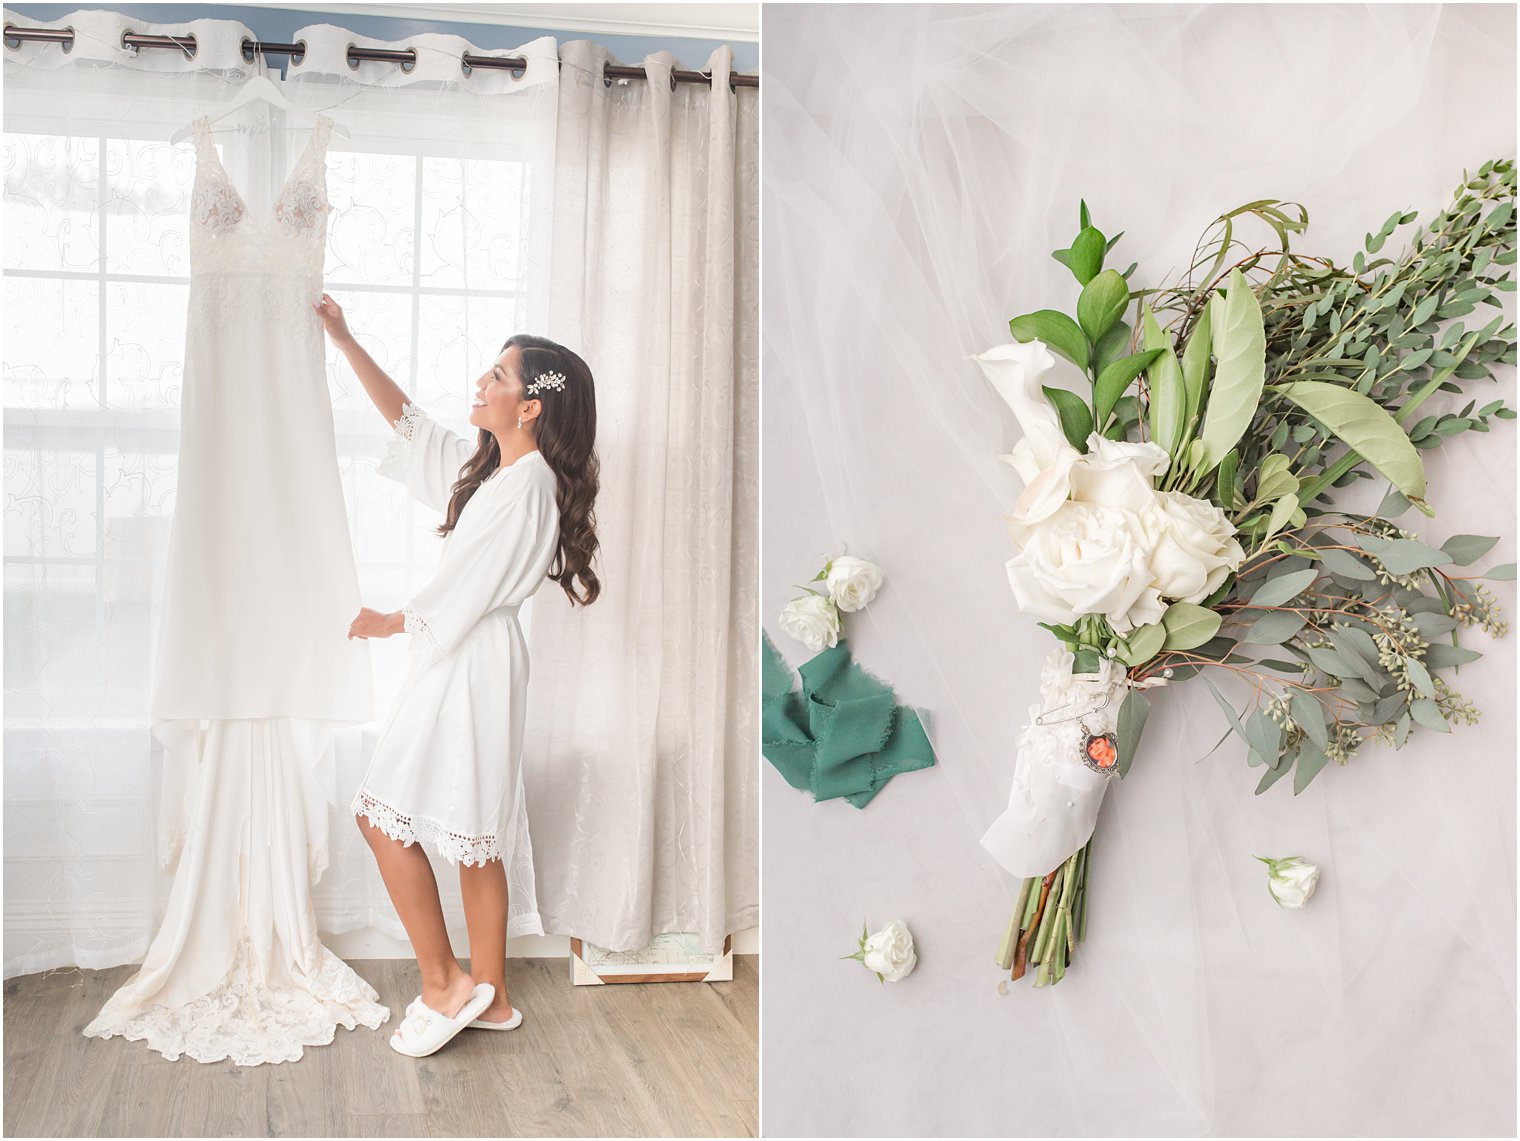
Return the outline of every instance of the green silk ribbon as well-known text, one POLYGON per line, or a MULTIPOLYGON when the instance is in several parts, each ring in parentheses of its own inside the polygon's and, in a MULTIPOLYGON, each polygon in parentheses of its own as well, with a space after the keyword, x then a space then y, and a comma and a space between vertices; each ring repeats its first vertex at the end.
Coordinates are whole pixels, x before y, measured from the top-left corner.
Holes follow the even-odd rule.
POLYGON ((934 754, 918 715, 911 707, 897 705, 892 689, 857 666, 843 640, 804 663, 795 675, 767 634, 763 634, 762 697, 762 747, 765 757, 793 787, 810 792, 816 801, 842 797, 862 809, 893 775, 934 765, 934 754), (800 692, 792 686, 800 673, 800 692))

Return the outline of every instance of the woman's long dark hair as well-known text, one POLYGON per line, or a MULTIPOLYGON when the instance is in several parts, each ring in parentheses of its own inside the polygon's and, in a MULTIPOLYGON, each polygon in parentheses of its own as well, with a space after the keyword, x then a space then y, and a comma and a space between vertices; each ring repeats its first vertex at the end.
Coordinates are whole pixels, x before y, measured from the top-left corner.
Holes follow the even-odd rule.
MULTIPOLYGON (((576 353, 544 337, 518 333, 505 341, 501 351, 516 345, 520 350, 521 380, 525 389, 543 372, 559 372, 566 377, 563 388, 539 390, 541 410, 535 422, 537 447, 557 479, 556 498, 559 509, 559 544, 548 576, 562 587, 572 604, 590 605, 599 596, 601 584, 591 565, 599 546, 595 528, 594 502, 599 488, 599 460, 595 449, 596 411, 594 383, 590 368, 576 353)), ((479 432, 477 451, 461 470, 460 478, 453 486, 446 519, 436 531, 444 536, 454 528, 461 512, 480 484, 500 466, 500 450, 494 434, 483 428, 479 432)))

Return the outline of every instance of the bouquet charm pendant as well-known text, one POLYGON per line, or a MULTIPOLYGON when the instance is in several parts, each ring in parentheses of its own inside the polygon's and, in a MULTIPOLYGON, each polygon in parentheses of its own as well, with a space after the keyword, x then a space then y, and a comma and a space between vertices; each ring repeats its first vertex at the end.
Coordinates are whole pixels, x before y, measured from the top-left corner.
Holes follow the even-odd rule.
POLYGON ((1036 717, 1036 724, 1042 726, 1077 720, 1081 731, 1079 750, 1080 761, 1090 770, 1105 776, 1113 775, 1117 771, 1118 745, 1116 734, 1110 731, 1095 732, 1086 722, 1086 717, 1100 711, 1109 704, 1109 695, 1105 692, 1098 699, 1096 704, 1078 714, 1060 718, 1049 716, 1071 706, 1058 707, 1036 717))
POLYGON ((1083 721, 1081 725, 1084 736, 1081 752, 1081 761, 1092 771, 1108 776, 1112 775, 1117 771, 1118 747, 1116 735, 1111 732, 1093 733, 1083 721))

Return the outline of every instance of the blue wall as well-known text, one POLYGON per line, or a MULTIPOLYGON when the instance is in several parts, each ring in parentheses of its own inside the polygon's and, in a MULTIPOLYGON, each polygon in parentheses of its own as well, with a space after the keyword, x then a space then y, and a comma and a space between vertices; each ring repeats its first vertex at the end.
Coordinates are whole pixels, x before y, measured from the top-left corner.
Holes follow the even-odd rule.
MULTIPOLYGON (((180 23, 203 18, 235 20, 254 30, 261 40, 290 43, 297 28, 318 23, 333 23, 378 40, 399 40, 422 31, 460 35, 486 51, 509 49, 549 34, 559 41, 589 40, 607 47, 620 63, 636 63, 655 50, 669 50, 683 68, 701 69, 720 41, 693 38, 602 34, 592 32, 363 15, 227 5, 169 4, 128 4, 98 5, 11 3, 4 6, 12 12, 42 21, 56 21, 79 9, 112 11, 155 23, 180 23)), ((758 70, 758 43, 732 43, 735 71, 752 73, 758 70)))

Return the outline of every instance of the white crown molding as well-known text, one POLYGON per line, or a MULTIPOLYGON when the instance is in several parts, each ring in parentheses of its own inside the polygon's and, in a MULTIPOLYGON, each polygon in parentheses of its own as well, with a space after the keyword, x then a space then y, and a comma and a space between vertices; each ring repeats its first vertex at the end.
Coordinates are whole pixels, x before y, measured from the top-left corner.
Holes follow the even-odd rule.
POLYGON ((266 7, 339 15, 355 15, 552 29, 588 33, 687 38, 752 43, 759 41, 759 3, 694 3, 476 4, 464 3, 310 3, 255 0, 243 6, 266 7))

